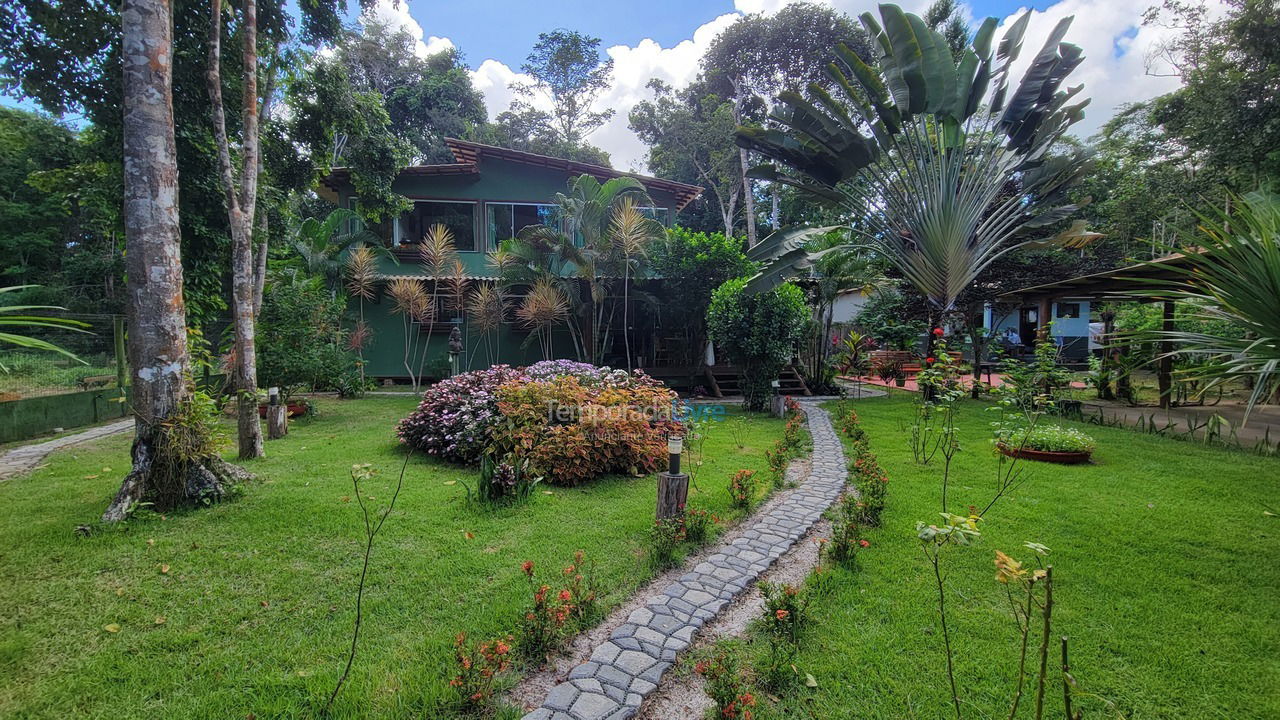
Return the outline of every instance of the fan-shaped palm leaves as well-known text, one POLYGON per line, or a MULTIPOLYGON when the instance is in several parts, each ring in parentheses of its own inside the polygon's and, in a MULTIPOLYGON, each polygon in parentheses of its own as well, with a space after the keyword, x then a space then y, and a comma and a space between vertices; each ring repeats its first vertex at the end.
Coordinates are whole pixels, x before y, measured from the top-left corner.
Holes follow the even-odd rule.
POLYGON ((331 291, 336 294, 342 286, 342 277, 345 261, 342 255, 357 248, 368 247, 373 254, 391 255, 382 246, 379 238, 364 227, 357 213, 346 208, 338 208, 330 212, 324 219, 307 218, 298 226, 289 242, 290 247, 297 253, 297 261, 308 274, 322 278, 331 291))
POLYGON ((1236 200, 1233 212, 1217 211, 1200 215, 1199 232, 1185 236, 1186 244, 1201 250, 1188 254, 1184 263, 1160 263, 1161 268, 1174 272, 1178 279, 1169 287, 1157 290, 1162 296, 1190 302, 1204 319, 1227 323, 1243 332, 1237 335, 1171 330, 1153 330, 1141 333, 1141 340, 1172 342, 1174 349, 1171 355, 1200 359, 1205 363, 1187 372, 1195 379, 1204 381, 1210 387, 1232 379, 1248 378, 1255 384, 1246 409, 1251 412, 1256 403, 1274 393, 1280 385, 1280 195, 1267 191, 1257 191, 1236 200))
POLYGON ((616 253, 620 254, 623 264, 623 331, 628 370, 632 369, 633 358, 630 340, 631 333, 630 320, 630 281, 633 270, 648 257, 649 246, 665 237, 665 230, 661 224, 645 215, 636 205, 634 197, 626 196, 614 209, 609 229, 609 236, 616 253))
POLYGON ((562 290, 549 278, 544 277, 536 281, 517 309, 516 314, 523 325, 536 333, 540 343, 544 359, 551 359, 552 351, 552 332, 555 326, 565 323, 569 318, 569 301, 562 290))
MULTIPOLYGON (((1050 226, 1070 216, 1076 207, 1060 203, 1065 189, 1083 174, 1086 159, 1080 154, 1050 155, 1056 140, 1082 116, 1087 100, 1072 102, 1083 86, 1062 89, 1064 80, 1081 61, 1080 48, 1062 41, 1072 18, 1059 22, 1017 86, 1010 84, 1010 69, 1020 53, 1030 13, 1015 21, 992 53, 996 19, 988 17, 958 61, 953 59, 944 37, 895 5, 880 5, 881 23, 867 12, 860 19, 881 50, 877 70, 870 67, 845 45, 836 46, 828 71, 836 94, 811 84, 808 97, 786 91, 772 117, 778 128, 739 127, 736 142, 782 164, 753 169, 753 176, 794 186, 843 208, 856 219, 852 229, 943 311, 950 308, 961 291, 997 257, 1027 241, 1021 234, 1050 226)), ((751 286, 766 290, 815 260, 802 245, 807 234, 794 231, 763 240, 754 255, 775 260, 751 286)))

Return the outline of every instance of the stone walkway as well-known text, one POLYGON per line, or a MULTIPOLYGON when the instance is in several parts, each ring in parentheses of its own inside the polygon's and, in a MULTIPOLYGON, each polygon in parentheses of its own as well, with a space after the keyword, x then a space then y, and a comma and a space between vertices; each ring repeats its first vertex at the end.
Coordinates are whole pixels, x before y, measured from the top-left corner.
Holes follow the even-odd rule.
POLYGON ((52 452, 61 448, 132 430, 135 424, 135 420, 132 417, 47 441, 15 448, 0 456, 0 481, 5 480, 34 468, 52 452))
POLYGON ((624 720, 635 715, 646 696, 654 690, 679 653, 690 645, 696 632, 807 532, 844 490, 847 470, 842 446, 826 412, 812 399, 799 399, 806 412, 814 447, 809 475, 784 503, 754 518, 737 539, 718 548, 712 555, 629 616, 628 622, 615 629, 609 640, 595 648, 589 661, 576 666, 569 674, 569 680, 553 688, 540 708, 524 716, 524 720, 624 720))

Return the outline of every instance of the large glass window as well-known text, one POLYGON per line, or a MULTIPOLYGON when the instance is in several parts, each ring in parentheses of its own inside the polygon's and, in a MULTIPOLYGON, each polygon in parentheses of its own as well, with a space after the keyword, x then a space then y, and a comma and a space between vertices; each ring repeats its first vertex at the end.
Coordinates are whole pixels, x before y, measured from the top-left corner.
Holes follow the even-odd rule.
POLYGON ((667 208, 655 207, 639 207, 638 209, 648 218, 658 221, 664 226, 669 226, 669 212, 667 208))
POLYGON ((496 248, 502 241, 515 236, 525 227, 533 225, 544 225, 559 229, 560 225, 560 215, 558 206, 548 204, 494 203, 486 203, 489 247, 496 248))
POLYGON ((460 251, 477 251, 474 212, 476 204, 468 202, 415 201, 413 209, 403 214, 396 220, 394 229, 396 245, 420 243, 430 228, 441 223, 451 231, 456 249, 460 251))

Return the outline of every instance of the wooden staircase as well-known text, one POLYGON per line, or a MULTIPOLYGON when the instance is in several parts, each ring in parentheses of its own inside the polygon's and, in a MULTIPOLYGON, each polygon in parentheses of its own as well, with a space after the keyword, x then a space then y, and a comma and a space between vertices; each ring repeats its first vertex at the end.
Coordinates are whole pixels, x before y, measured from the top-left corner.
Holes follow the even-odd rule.
MULTIPOLYGON (((728 396, 741 395, 741 389, 739 373, 736 367, 731 365, 717 365, 715 366, 704 366, 704 372, 707 383, 708 392, 714 397, 721 398, 728 396)), ((797 370, 789 364, 780 372, 778 392, 784 395, 801 395, 808 396, 812 395, 797 370)))

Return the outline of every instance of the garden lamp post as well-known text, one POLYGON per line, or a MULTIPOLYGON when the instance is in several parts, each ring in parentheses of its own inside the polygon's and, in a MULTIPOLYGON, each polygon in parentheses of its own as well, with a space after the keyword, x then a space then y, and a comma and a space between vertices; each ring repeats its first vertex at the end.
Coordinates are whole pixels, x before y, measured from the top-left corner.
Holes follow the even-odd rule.
POLYGON ((668 471, 659 475, 657 499, 656 519, 660 521, 669 518, 682 516, 687 499, 689 476, 680 472, 680 461, 683 448, 683 436, 677 433, 671 433, 666 440, 669 457, 668 471))

